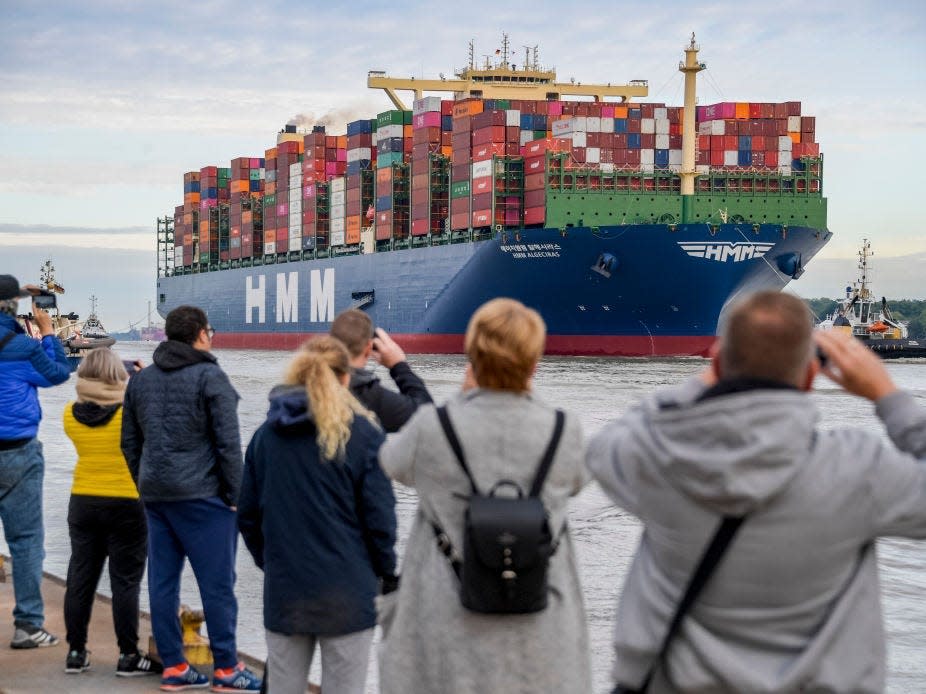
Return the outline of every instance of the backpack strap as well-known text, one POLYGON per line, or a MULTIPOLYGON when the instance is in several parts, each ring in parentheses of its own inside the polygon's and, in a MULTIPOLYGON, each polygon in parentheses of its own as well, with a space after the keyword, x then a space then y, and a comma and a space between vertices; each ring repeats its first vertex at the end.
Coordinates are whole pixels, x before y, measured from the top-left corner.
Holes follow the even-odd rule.
POLYGON ((12 330, 10 333, 0 340, 0 351, 15 337, 16 333, 12 330))
POLYGON ((529 497, 538 497, 547 476, 551 466, 563 432, 565 416, 563 410, 557 409, 555 412, 556 417, 555 422, 554 431, 541 461, 539 465, 529 492, 529 497))
POLYGON ((441 406, 436 409, 442 429, 461 467, 469 480, 473 494, 479 494, 477 486, 465 460, 462 447, 450 420, 445 406, 441 406))
POLYGON ((659 653, 647 672, 645 678, 639 688, 634 689, 619 685, 613 691, 627 693, 644 693, 648 690, 656 669, 664 660, 671 642, 678 630, 682 621, 715 570, 746 516, 724 516, 698 564, 677 607, 663 640, 659 653))

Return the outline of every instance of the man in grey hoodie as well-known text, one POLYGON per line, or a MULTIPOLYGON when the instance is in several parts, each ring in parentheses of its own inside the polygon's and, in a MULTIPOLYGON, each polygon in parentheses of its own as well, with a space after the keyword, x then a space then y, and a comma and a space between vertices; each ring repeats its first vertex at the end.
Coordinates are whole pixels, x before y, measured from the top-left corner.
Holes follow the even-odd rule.
POLYGON ((642 520, 645 529, 622 593, 617 615, 615 681, 625 689, 639 688, 650 668, 656 666, 649 692, 699 691, 724 692, 879 692, 885 687, 885 651, 875 542, 879 536, 926 537, 926 412, 910 394, 897 389, 880 360, 860 342, 843 333, 812 333, 809 313, 801 300, 786 294, 761 291, 732 308, 708 373, 679 387, 660 392, 605 427, 589 444, 587 462, 593 475, 616 503, 642 520), (829 362, 823 372, 849 392, 872 401, 891 441, 863 428, 820 430, 815 406, 807 394, 821 365, 813 353, 814 339, 829 362), (706 546, 724 516, 746 516, 741 529, 688 613, 662 661, 656 662, 669 621, 706 546))

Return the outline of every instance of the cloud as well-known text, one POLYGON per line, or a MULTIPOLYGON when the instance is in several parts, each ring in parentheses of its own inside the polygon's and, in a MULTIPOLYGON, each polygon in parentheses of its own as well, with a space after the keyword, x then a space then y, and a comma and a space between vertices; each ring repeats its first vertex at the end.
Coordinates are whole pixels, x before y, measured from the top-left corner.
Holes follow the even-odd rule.
POLYGON ((117 228, 13 224, 0 222, 0 247, 4 247, 3 255, 5 260, 16 247, 36 247, 44 249, 46 253, 52 253, 61 248, 91 248, 133 250, 154 250, 156 235, 152 228, 140 226, 117 228))

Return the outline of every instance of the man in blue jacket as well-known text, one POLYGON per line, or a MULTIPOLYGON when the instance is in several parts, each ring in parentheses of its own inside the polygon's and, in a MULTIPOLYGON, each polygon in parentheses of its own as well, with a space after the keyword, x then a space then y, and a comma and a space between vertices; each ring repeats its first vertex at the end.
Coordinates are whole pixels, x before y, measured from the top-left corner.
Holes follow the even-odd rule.
POLYGON ((40 341, 30 338, 17 322, 18 300, 31 295, 12 275, 0 275, 0 516, 11 555, 15 601, 12 649, 27 649, 57 645, 58 639, 44 629, 44 606, 41 593, 42 567, 44 556, 44 530, 42 508, 44 461, 41 444, 36 438, 41 415, 37 388, 54 386, 68 380, 70 368, 59 340, 54 335, 51 317, 43 309, 33 308, 34 317, 42 336, 40 341))
POLYGON ((183 305, 171 311, 164 322, 167 339, 153 352, 153 365, 133 375, 125 395, 121 446, 147 512, 149 547, 148 584, 153 633, 164 667, 161 689, 176 690, 209 686, 209 678, 188 664, 184 655, 181 630, 178 618, 180 580, 185 558, 189 558, 203 603, 215 667, 211 691, 259 691, 261 681, 238 661, 236 644, 237 602, 234 594, 237 529, 235 509, 240 489, 243 465, 237 414, 238 395, 210 351, 213 332, 202 309, 183 305))

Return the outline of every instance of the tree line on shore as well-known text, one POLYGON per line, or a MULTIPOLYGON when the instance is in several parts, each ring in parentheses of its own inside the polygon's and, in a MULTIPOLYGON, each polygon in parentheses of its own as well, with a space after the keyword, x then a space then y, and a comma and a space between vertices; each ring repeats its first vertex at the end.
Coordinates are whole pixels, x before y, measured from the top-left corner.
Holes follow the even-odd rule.
MULTIPOLYGON (((899 300, 888 302, 888 307, 896 319, 908 323, 909 338, 926 338, 926 300, 899 300)), ((815 315, 821 320, 832 314, 839 304, 838 301, 828 298, 813 298, 806 301, 815 315)))

